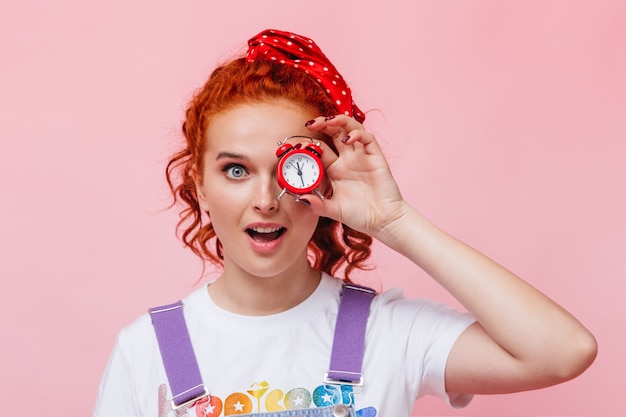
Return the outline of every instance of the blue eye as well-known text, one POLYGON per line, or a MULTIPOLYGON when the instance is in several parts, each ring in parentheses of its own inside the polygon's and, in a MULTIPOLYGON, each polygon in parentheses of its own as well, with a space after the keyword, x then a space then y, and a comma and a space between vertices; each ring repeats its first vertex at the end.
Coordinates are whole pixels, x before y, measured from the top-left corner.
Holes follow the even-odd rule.
POLYGON ((238 179, 243 177, 247 174, 247 170, 242 166, 237 164, 229 164, 223 168, 223 170, 229 178, 238 179))

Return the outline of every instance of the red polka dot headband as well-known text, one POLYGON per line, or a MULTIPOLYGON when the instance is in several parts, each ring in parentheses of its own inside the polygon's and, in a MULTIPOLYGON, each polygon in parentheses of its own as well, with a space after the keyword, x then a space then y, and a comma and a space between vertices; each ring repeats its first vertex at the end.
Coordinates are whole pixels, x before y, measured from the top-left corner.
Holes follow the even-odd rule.
POLYGON ((365 116, 353 101, 351 91, 343 78, 317 45, 311 39, 292 33, 275 30, 266 30, 251 38, 248 42, 249 47, 246 57, 247 62, 251 62, 257 59, 262 59, 276 61, 302 70, 316 79, 323 87, 333 100, 340 113, 353 117, 361 123, 365 120, 365 116))

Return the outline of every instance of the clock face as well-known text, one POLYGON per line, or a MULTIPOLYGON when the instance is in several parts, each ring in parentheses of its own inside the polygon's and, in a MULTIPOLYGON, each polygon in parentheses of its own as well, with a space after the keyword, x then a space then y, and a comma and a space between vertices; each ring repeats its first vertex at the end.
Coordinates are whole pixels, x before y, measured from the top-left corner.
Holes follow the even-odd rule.
POLYGON ((291 192, 299 194, 309 193, 318 187, 322 178, 319 160, 313 156, 309 151, 294 151, 285 156, 280 162, 278 168, 278 179, 281 186, 286 188, 291 192))

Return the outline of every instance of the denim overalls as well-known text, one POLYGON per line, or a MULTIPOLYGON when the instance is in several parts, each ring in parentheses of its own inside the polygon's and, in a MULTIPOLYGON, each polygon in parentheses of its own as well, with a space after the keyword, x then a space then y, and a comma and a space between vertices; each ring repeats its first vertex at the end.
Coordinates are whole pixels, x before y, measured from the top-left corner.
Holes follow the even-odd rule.
MULTIPOLYGON (((329 371, 324 375, 323 382, 325 386, 336 386, 339 391, 348 393, 348 404, 337 404, 326 407, 286 410, 284 411, 246 414, 246 416, 281 417, 355 417, 352 387, 363 388, 363 378, 361 371, 363 356, 365 332, 371 302, 376 292, 369 288, 351 284, 344 284, 336 323, 329 371)), ((203 383, 183 315, 183 302, 176 303, 149 309, 172 395, 172 409, 179 415, 185 415, 187 408, 209 396, 209 392, 203 383)))

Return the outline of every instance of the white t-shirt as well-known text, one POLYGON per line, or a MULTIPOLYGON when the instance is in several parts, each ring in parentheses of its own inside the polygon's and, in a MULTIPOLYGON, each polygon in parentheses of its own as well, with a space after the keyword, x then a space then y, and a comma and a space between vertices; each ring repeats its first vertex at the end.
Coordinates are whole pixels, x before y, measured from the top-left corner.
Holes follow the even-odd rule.
MULTIPOLYGON (((342 281, 323 274, 320 284, 313 294, 296 307, 278 314, 266 316, 243 316, 223 310, 213 303, 205 286, 195 291, 183 300, 186 321, 203 380, 211 395, 211 400, 188 410, 190 416, 217 416, 324 406, 345 402, 353 395, 355 407, 361 417, 410 416, 415 399, 426 394, 438 395, 455 407, 465 406, 472 398, 468 395, 448 395, 445 391, 444 375, 447 358, 456 339, 475 320, 470 316, 433 301, 405 299, 399 289, 386 291, 374 298, 367 326, 363 369, 364 387, 360 393, 323 385, 322 380, 329 367, 333 335, 339 303, 342 281)), ((150 317, 147 313, 120 332, 102 380, 93 417, 174 417, 170 407, 171 396, 150 317)))

